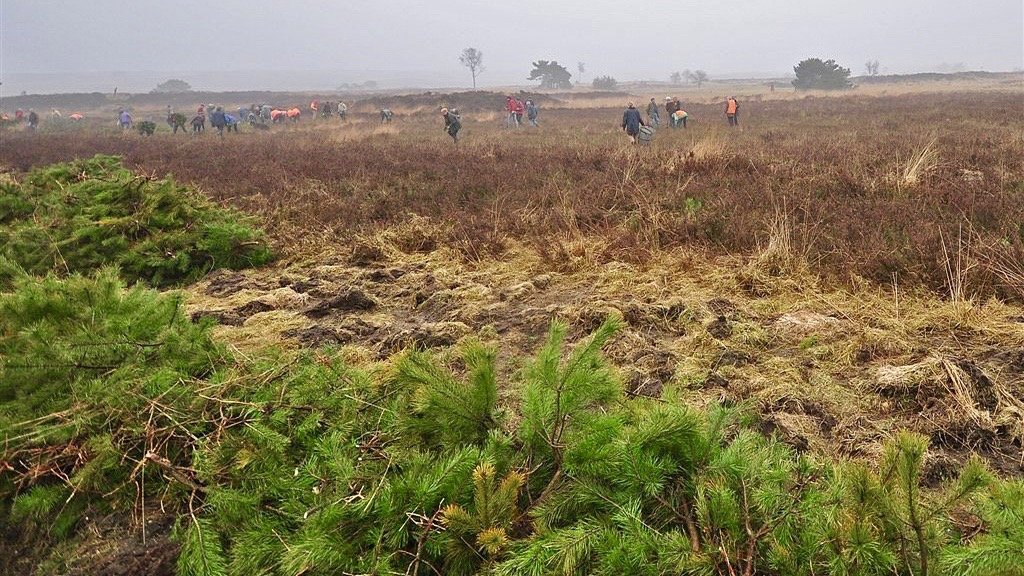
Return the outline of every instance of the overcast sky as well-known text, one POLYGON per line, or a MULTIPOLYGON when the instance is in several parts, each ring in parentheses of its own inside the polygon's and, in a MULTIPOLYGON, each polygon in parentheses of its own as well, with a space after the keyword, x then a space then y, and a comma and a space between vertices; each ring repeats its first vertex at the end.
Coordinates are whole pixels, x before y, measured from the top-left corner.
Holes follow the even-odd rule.
MULTIPOLYGON (((0 69, 7 94, 25 73, 66 73, 70 85, 84 72, 119 71, 178 72, 259 70, 384 71, 407 73, 420 85, 434 77, 438 87, 469 79, 456 57, 465 46, 482 49, 487 70, 480 78, 481 84, 525 84, 533 59, 556 59, 575 73, 577 61, 586 62, 585 81, 606 73, 620 80, 666 79, 673 70, 704 69, 711 75, 789 73, 796 62, 810 56, 833 58, 859 75, 868 59, 879 59, 882 72, 899 73, 937 70, 961 63, 968 69, 1006 71, 1024 67, 1024 2, 1018 0, 733 0, 724 1, 646 0, 639 2, 603 0, 425 1, 417 0, 163 0, 0 0, 0 69)), ((326 85, 370 79, 355 73, 332 73, 326 85)))

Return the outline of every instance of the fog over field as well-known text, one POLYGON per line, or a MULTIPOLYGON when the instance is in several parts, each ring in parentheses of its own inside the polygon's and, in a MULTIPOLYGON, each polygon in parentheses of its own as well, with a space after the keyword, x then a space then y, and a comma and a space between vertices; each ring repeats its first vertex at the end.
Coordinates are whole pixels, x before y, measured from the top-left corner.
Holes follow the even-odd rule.
POLYGON ((584 82, 605 74, 624 80, 666 80, 672 71, 701 68, 717 78, 732 76, 782 76, 805 57, 833 58, 858 75, 868 60, 880 60, 881 73, 970 70, 1006 71, 1024 67, 1024 8, 1019 0, 980 0, 967 4, 950 0, 861 1, 797 0, 783 4, 740 0, 718 4, 654 0, 635 4, 602 0, 549 2, 530 0, 514 3, 456 0, 440 3, 417 0, 387 3, 311 0, 284 3, 265 0, 154 3, 125 0, 97 0, 84 4, 50 0, 4 0, 0 5, 0 71, 3 93, 81 91, 145 91, 166 77, 181 77, 198 89, 332 89, 343 83, 375 81, 382 87, 445 87, 470 85, 469 75, 456 58, 462 49, 473 46, 483 51, 485 71, 479 78, 479 86, 525 84, 531 61, 554 58, 577 75, 577 62, 585 62, 584 82))

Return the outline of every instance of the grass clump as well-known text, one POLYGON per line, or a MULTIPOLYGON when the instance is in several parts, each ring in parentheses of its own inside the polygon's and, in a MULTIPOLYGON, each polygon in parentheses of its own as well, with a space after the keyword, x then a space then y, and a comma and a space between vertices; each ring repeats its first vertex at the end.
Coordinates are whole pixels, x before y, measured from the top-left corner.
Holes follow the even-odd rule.
POLYGON ((497 575, 668 574, 736 575, 895 574, 906 576, 1016 574, 1022 557, 1021 483, 996 479, 979 461, 972 461, 945 487, 926 486, 927 439, 911 434, 895 435, 876 464, 815 459, 761 433, 742 409, 722 406, 698 409, 667 401, 624 397, 620 376, 601 354, 621 323, 609 319, 589 338, 570 348, 563 324, 554 323, 542 348, 510 382, 498 384, 497 351, 476 341, 464 343, 461 358, 444 358, 428 352, 406 352, 371 371, 354 369, 332 350, 307 351, 285 362, 270 353, 234 360, 211 342, 206 329, 179 315, 177 297, 126 287, 109 270, 94 278, 36 279, 22 275, 0 299, 0 415, 0 497, 6 522, 62 538, 74 533, 78 520, 88 509, 130 510, 143 500, 179 514, 174 531, 181 546, 176 568, 180 576, 270 574, 493 574, 497 575), (504 406, 496 390, 510 391, 504 406))
POLYGON ((159 286, 188 282, 215 268, 236 269, 263 264, 272 258, 259 230, 253 228, 250 220, 233 211, 219 208, 193 189, 180 186, 170 178, 159 179, 127 170, 116 156, 96 156, 90 159, 52 165, 29 172, 21 183, 3 182, 0 187, 0 253, 32 274, 88 272, 107 264, 119 267, 124 278, 132 282, 140 280, 159 286))

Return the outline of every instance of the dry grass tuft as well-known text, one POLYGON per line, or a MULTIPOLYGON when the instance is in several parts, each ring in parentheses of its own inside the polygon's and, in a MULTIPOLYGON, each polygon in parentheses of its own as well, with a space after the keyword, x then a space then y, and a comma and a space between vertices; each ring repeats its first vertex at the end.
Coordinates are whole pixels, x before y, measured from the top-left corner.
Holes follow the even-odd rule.
POLYGON ((729 145, 724 139, 717 135, 711 135, 694 141, 690 148, 690 155, 697 163, 709 163, 722 161, 730 155, 729 145))
POLYGON ((895 176, 895 182, 898 190, 906 190, 914 188, 921 184, 927 176, 935 171, 939 164, 940 155, 936 140, 932 139, 929 143, 910 155, 905 161, 901 162, 895 176))

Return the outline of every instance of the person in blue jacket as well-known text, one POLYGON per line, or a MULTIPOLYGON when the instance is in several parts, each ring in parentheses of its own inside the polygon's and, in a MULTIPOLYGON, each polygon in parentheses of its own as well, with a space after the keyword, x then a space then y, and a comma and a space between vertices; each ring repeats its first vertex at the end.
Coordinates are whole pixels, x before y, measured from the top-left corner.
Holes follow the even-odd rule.
POLYGON ((239 119, 234 116, 229 114, 224 114, 225 122, 225 128, 229 133, 233 130, 236 134, 238 131, 239 119))
POLYGON ((226 119, 226 115, 221 107, 213 108, 213 110, 210 115, 210 122, 211 126, 217 129, 219 136, 223 137, 224 130, 227 124, 226 119))
POLYGON ((621 127, 626 132, 630 139, 631 143, 636 144, 638 135, 640 131, 640 127, 646 125, 639 110, 637 110, 633 102, 629 102, 628 106, 623 115, 621 127))

